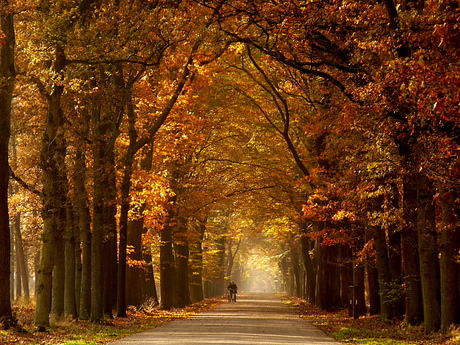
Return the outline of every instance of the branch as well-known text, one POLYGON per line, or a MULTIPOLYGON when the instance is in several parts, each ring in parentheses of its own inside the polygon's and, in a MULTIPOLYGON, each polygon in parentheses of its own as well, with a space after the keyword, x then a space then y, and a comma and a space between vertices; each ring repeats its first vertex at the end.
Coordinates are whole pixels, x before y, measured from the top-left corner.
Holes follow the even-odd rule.
POLYGON ((43 193, 40 191, 32 187, 15 174, 10 165, 9 167, 9 171, 10 177, 14 180, 25 189, 41 197, 43 196, 43 193))
MULTIPOLYGON (((241 195, 247 193, 260 190, 269 189, 277 187, 276 183, 273 185, 266 186, 254 188, 248 188, 240 190, 237 190, 230 193, 224 195, 224 198, 227 198, 232 197, 237 195, 241 195)), ((195 212, 199 212, 198 211, 207 207, 221 200, 222 199, 214 199, 214 200, 202 205, 195 209, 195 212)))

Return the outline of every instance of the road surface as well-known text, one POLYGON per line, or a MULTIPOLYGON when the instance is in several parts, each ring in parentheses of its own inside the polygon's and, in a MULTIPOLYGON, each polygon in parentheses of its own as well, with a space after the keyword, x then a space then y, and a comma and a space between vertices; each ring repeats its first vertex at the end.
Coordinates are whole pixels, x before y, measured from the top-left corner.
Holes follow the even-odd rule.
POLYGON ((112 345, 201 345, 209 344, 218 345, 273 345, 277 344, 328 345, 336 345, 340 344, 327 336, 321 331, 304 320, 288 308, 282 301, 270 294, 239 294, 237 303, 225 303, 202 313, 189 319, 177 320, 162 326, 112 343, 112 345))

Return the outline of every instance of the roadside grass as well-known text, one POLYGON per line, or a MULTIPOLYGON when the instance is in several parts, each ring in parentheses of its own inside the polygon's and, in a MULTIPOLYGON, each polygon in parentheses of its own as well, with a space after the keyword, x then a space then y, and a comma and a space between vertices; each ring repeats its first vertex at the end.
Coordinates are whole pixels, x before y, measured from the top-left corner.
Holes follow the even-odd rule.
POLYGON ((300 299, 282 296, 282 298, 289 307, 295 309, 300 315, 300 317, 309 321, 314 325, 338 341, 344 344, 375 345, 451 345, 460 344, 460 328, 453 328, 448 335, 444 335, 437 333, 430 335, 424 335, 423 325, 413 326, 404 325, 403 320, 396 320, 391 324, 382 323, 378 315, 372 316, 363 316, 357 319, 348 316, 347 310, 324 311, 300 299))
POLYGON ((108 344, 119 339, 150 329, 157 327, 174 320, 188 318, 223 302, 223 299, 207 299, 182 309, 175 309, 168 311, 160 310, 147 305, 140 310, 134 309, 129 309, 127 318, 108 318, 97 324, 90 323, 89 321, 62 318, 58 320, 51 321, 51 327, 45 332, 37 332, 33 324, 34 310, 34 304, 14 305, 14 313, 18 323, 18 327, 13 327, 8 330, 0 330, 0 344, 5 345, 21 344, 28 345, 50 345, 54 344, 67 345, 95 345, 108 344))

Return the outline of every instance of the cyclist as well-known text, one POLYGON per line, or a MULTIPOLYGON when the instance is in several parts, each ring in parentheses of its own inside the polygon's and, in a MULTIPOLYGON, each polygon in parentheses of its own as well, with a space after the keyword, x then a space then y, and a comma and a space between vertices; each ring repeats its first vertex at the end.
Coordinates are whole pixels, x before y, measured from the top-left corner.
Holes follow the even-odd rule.
POLYGON ((238 290, 237 286, 234 281, 232 281, 228 284, 227 288, 228 292, 228 296, 229 302, 236 302, 236 298, 237 290, 238 290))

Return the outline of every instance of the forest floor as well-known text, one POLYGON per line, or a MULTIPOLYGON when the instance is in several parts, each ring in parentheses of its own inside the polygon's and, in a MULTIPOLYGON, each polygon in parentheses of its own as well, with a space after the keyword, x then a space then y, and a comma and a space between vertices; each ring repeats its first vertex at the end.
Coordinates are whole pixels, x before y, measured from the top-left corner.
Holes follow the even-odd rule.
POLYGON ((370 316, 363 316, 356 319, 349 317, 347 310, 333 311, 324 311, 302 300, 294 298, 284 298, 286 303, 296 310, 302 317, 310 322, 338 341, 347 344, 386 345, 433 345, 437 344, 444 345, 460 345, 460 328, 453 328, 449 334, 445 336, 437 333, 428 336, 424 334, 423 325, 415 326, 409 326, 404 324, 403 320, 396 320, 391 324, 383 323, 378 315, 370 316))
MULTIPOLYGON (((33 325, 33 318, 34 310, 33 305, 13 307, 19 326, 6 330, 0 330, 0 344, 5 345, 19 344, 30 345, 58 344, 73 345, 80 345, 87 344, 92 345, 107 344, 124 337, 156 327, 175 320, 187 318, 226 301, 223 299, 207 299, 183 309, 177 309, 170 311, 162 311, 147 305, 141 310, 129 309, 127 318, 120 318, 108 319, 99 324, 94 324, 81 320, 63 320, 52 322, 52 327, 46 332, 36 332, 33 325)), ((449 345, 460 344, 460 329, 453 329, 449 336, 443 336, 439 334, 428 336, 424 335, 422 326, 406 326, 400 321, 390 325, 382 323, 378 316, 369 316, 356 319, 348 317, 347 311, 337 311, 325 312, 299 299, 283 297, 284 302, 299 313, 301 318, 312 323, 337 340, 345 344, 390 345, 409 345, 436 344, 449 345)))

